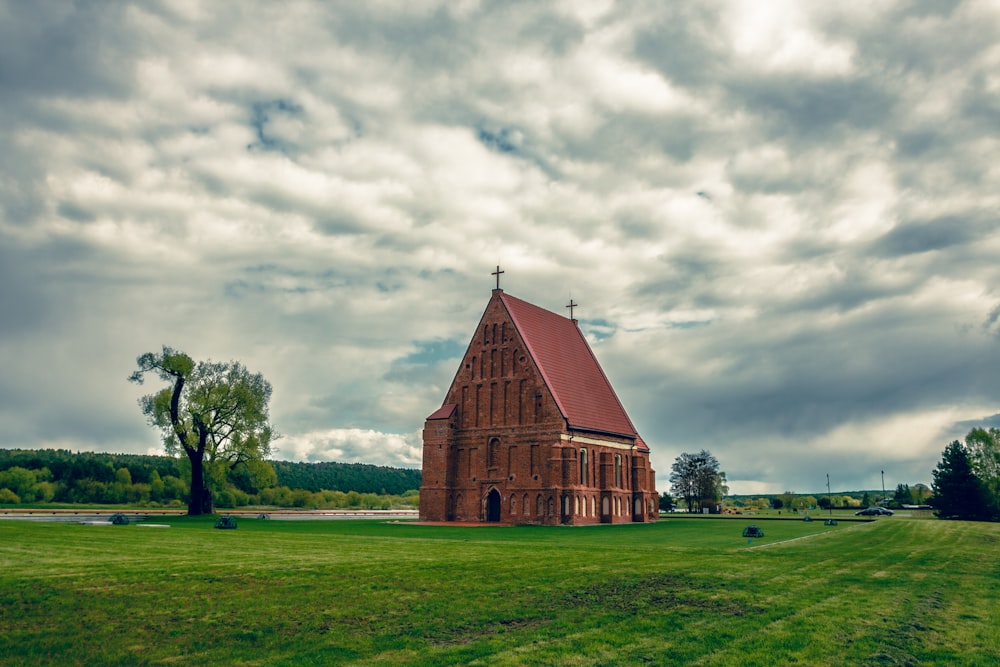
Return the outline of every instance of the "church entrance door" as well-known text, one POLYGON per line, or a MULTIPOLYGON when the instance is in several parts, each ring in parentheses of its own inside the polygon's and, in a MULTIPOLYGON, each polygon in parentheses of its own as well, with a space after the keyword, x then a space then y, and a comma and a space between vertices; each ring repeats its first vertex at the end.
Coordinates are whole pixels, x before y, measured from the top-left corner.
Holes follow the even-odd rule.
POLYGON ((501 497, 498 491, 494 488, 488 493, 486 501, 487 511, 487 522, 500 522, 501 497))

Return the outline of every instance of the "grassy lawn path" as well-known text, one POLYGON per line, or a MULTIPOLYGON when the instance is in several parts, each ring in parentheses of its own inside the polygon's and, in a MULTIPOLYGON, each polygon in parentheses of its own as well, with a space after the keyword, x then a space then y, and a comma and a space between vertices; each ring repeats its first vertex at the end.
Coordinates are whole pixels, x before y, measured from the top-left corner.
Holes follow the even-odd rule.
POLYGON ((749 543, 740 533, 749 521, 678 518, 647 525, 577 528, 435 527, 365 521, 291 522, 241 519, 238 531, 213 530, 211 519, 158 519, 172 528, 104 527, 13 521, 0 521, 0 665, 86 664, 283 665, 469 664, 474 665, 1000 665, 1000 525, 889 518, 872 523, 773 521, 763 524, 767 536, 749 543))

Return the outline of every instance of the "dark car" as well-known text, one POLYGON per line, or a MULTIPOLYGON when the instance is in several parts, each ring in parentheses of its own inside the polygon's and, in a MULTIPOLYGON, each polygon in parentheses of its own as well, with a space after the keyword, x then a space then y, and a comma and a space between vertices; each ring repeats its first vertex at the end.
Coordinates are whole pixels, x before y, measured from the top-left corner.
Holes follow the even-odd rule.
POLYGON ((893 512, 891 510, 881 507, 869 507, 855 513, 856 516, 878 516, 882 515, 887 516, 892 516, 893 512))

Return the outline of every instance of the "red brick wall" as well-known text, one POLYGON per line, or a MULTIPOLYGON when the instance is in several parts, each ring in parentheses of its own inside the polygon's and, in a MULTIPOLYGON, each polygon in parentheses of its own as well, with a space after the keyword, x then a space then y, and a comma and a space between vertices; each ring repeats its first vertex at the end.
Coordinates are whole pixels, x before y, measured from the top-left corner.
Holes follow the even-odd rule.
POLYGON ((481 521, 488 520, 490 491, 498 491, 500 523, 580 524, 605 522, 618 523, 655 520, 658 512, 648 455, 635 449, 633 439, 612 435, 573 434, 618 444, 624 448, 567 442, 560 437, 570 431, 495 291, 443 403, 458 406, 448 419, 427 420, 424 430, 423 475, 419 515, 425 521, 481 521), (587 470, 584 479, 580 475, 580 448, 587 449, 587 470), (636 499, 641 509, 637 517, 632 516, 636 499), (615 456, 622 457, 617 471, 615 456))

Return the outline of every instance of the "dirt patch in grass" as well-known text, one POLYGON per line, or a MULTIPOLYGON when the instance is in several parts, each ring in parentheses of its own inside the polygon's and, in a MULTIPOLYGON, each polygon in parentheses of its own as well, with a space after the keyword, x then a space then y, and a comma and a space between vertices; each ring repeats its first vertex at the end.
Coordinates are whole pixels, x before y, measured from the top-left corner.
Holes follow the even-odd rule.
POLYGON ((759 610, 759 606, 750 604, 722 582, 715 580, 704 580, 677 574, 656 574, 644 576, 627 576, 593 584, 567 593, 563 601, 566 605, 629 615, 670 610, 689 609, 731 616, 742 616, 759 610))
MULTIPOLYGON (((880 648, 866 658, 862 665, 866 667, 886 666, 911 667, 921 663, 911 652, 928 642, 928 637, 934 635, 934 629, 919 619, 933 618, 934 612, 942 607, 942 599, 940 593, 934 592, 917 600, 908 615, 882 627, 876 635, 880 648)), ((910 607, 908 603, 903 607, 910 607)))

